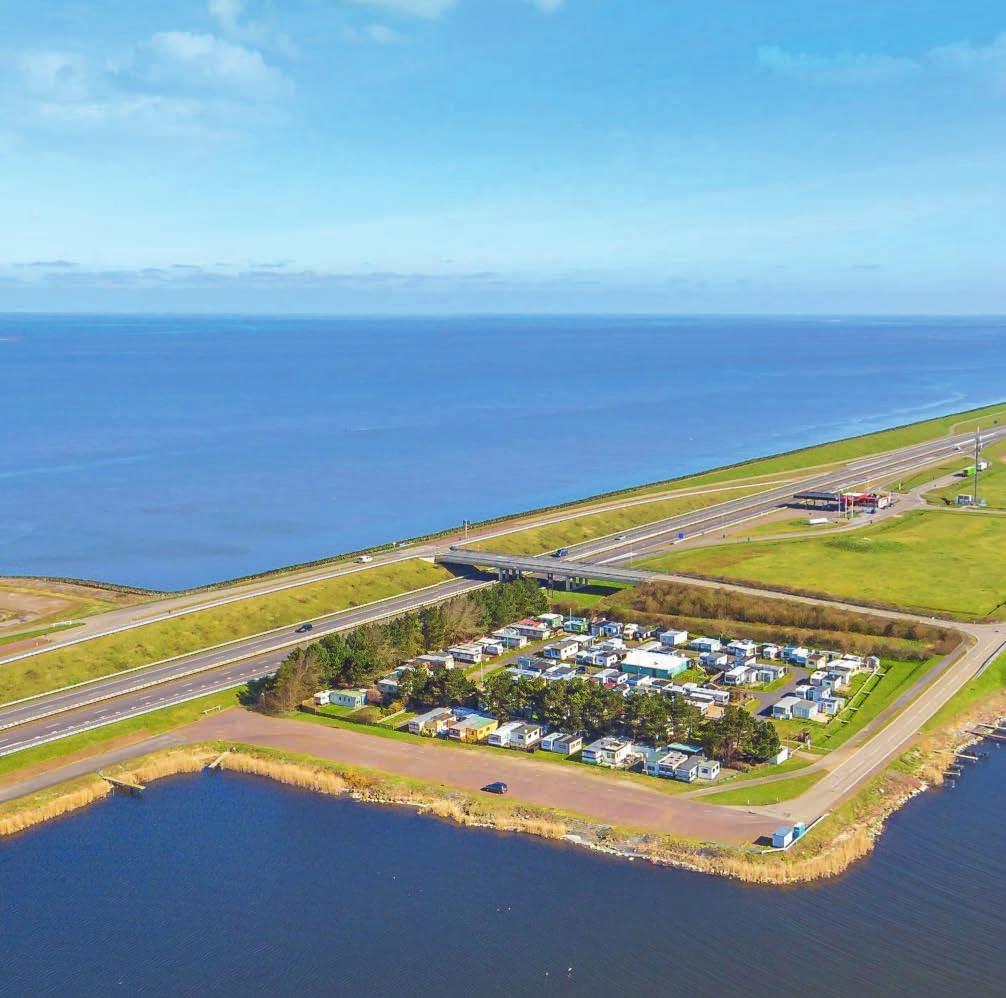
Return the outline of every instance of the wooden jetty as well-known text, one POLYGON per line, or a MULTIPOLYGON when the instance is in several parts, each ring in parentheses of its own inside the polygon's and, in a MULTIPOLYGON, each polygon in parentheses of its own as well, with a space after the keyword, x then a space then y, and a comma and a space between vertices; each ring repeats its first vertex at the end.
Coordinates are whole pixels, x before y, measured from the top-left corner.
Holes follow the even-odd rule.
POLYGON ((127 791, 131 793, 142 793, 146 788, 141 784, 120 778, 110 776, 99 770, 96 774, 108 783, 114 788, 127 791))

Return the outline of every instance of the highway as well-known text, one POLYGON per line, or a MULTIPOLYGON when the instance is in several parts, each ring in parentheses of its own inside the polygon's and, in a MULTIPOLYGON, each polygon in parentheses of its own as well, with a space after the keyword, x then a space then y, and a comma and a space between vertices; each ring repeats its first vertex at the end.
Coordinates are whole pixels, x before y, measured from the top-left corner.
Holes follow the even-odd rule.
MULTIPOLYGON (((0 756, 237 685, 273 672, 291 647, 314 640, 322 635, 414 609, 487 584, 480 579, 460 578, 423 591, 408 593, 369 606, 343 611, 317 621, 310 635, 295 635, 290 627, 96 681, 59 693, 0 708, 0 756)), ((393 553, 389 560, 429 555, 444 563, 452 561, 515 568, 531 561, 528 571, 550 571, 596 579, 601 573, 635 582, 653 575, 619 566, 635 556, 668 549, 682 530, 690 537, 731 527, 780 507, 794 492, 812 489, 836 491, 910 472, 962 451, 974 437, 961 434, 850 462, 832 470, 815 472, 781 486, 771 486, 759 493, 625 531, 616 537, 600 538, 572 547, 569 559, 528 558, 449 550, 447 542, 393 553)), ((973 654, 967 654, 952 671, 953 676, 929 694, 934 711, 973 671, 973 654)), ((836 779, 854 775, 856 784, 877 766, 877 750, 859 760, 867 769, 850 769, 836 779)), ((573 513, 549 514, 520 523, 519 530, 568 518, 573 513)), ((639 496, 598 506, 606 509, 638 504, 639 496)), ((986 442, 1006 434, 1005 427, 983 435, 986 442)), ((993 638, 982 635, 981 648, 990 648, 993 638)), ((361 568, 328 569, 328 575, 361 568)), ((907 714, 909 726, 917 720, 915 713, 907 714)), ((833 790, 847 792, 838 782, 833 790)))

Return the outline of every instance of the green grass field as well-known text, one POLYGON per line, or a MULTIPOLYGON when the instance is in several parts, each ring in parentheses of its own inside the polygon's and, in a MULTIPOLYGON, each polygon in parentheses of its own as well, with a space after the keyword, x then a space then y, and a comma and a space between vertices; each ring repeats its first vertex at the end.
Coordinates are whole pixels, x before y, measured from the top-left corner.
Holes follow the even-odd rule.
POLYGON ((740 529, 741 535, 761 537, 789 533, 805 532, 809 534, 819 532, 826 532, 845 523, 836 517, 825 524, 810 525, 808 521, 810 517, 806 515, 801 517, 770 521, 759 524, 744 524, 740 529))
MULTIPOLYGON (((982 456, 989 461, 990 467, 984 472, 980 473, 978 481, 979 498, 986 501, 990 509, 1006 509, 1006 440, 985 450, 982 456)), ((969 477, 960 477, 953 484, 926 494, 927 501, 934 503, 948 502, 955 503, 956 496, 961 493, 971 493, 975 479, 969 477)), ((972 461, 966 457, 962 457, 952 470, 959 470, 970 465, 972 461)))
POLYGON ((797 798, 817 783, 825 774, 821 770, 786 779, 763 784, 732 789, 698 798, 704 803, 739 806, 761 806, 779 803, 797 798))
POLYGON ((620 509, 574 517, 555 523, 510 533, 471 545, 474 549, 506 554, 537 554, 560 547, 573 545, 657 521, 669 517, 705 508, 756 492, 759 486, 745 488, 718 490, 640 504, 620 509))
POLYGON ((0 702, 6 702, 218 644, 402 593, 453 578, 445 569, 417 559, 369 569, 147 625, 61 649, 54 649, 0 668, 0 702))
POLYGON ((929 731, 938 729, 972 708, 977 704, 1006 690, 1006 654, 1003 654, 990 664, 983 674, 972 679, 924 725, 923 730, 929 731))
POLYGON ((855 600, 898 606, 929 614, 950 614, 970 619, 1003 618, 1006 589, 1006 518, 984 517, 978 514, 913 511, 874 527, 864 527, 855 532, 832 537, 737 543, 674 552, 646 562, 647 567, 664 571, 682 571, 855 600))
POLYGON ((818 751, 826 752, 837 748, 862 729, 905 692, 934 666, 939 659, 910 662, 883 661, 880 678, 863 675, 855 677, 849 690, 840 694, 847 702, 847 708, 838 716, 829 720, 827 724, 800 720, 772 720, 782 738, 793 738, 805 729, 811 732, 811 746, 818 751))

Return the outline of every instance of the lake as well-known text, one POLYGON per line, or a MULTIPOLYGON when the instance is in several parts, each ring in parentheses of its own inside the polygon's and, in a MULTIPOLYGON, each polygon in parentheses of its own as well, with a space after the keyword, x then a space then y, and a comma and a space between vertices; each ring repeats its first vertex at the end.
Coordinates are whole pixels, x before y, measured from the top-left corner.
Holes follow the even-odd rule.
POLYGON ((152 786, 142 798, 118 797, 0 844, 0 995, 431 995, 451 996, 576 995, 774 996, 1003 995, 1006 919, 1003 903, 1006 752, 991 749, 991 760, 970 768, 960 787, 918 797, 893 818, 875 853, 838 880, 797 888, 763 888, 591 854, 571 846, 462 828, 404 811, 328 798, 233 774, 183 776, 152 786))
POLYGON ((0 315, 0 574, 73 576, 169 590, 203 584, 487 518, 998 401, 1006 374, 1005 319, 531 318, 369 319, 0 315))

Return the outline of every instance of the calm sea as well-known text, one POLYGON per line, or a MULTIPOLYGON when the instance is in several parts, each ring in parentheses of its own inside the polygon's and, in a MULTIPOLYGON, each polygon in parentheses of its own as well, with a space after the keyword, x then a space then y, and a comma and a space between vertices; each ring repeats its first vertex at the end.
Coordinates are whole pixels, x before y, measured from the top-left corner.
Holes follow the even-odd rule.
POLYGON ((479 318, 394 320, 168 317, 2 316, 0 320, 0 574, 70 575, 161 588, 184 588, 481 519, 999 400, 1004 394, 1006 320, 842 319, 479 318))
POLYGON ((222 995, 612 996, 931 996, 994 996, 1006 992, 1005 907, 1006 752, 992 752, 993 760, 970 769, 960 788, 919 797, 895 817, 875 853, 839 880, 786 890, 750 887, 699 875, 601 857, 567 846, 458 828, 427 817, 322 797, 231 774, 183 777, 152 787, 142 799, 116 798, 0 845, 0 996, 222 995))

